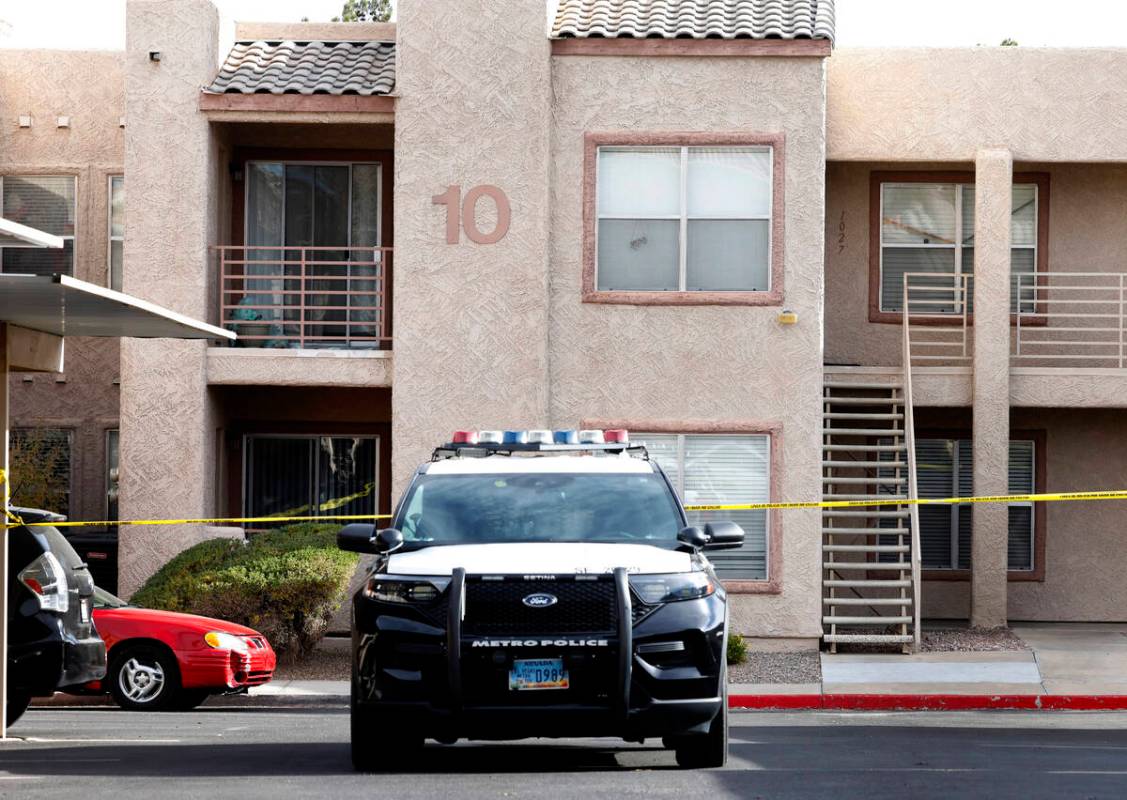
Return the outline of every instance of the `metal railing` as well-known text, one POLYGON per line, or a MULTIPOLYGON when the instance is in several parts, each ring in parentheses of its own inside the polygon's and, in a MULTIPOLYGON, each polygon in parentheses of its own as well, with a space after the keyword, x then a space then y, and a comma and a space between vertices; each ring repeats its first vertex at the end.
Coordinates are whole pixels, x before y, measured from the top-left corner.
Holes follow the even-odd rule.
POLYGON ((904 333, 904 364, 963 366, 969 364, 973 356, 973 337, 970 327, 970 315, 973 310, 973 275, 966 273, 905 273, 903 277, 902 306, 904 333))
POLYGON ((1127 335, 1127 274, 1103 272, 1043 272, 1013 275, 1013 300, 1016 321, 1011 339, 1011 364, 1015 366, 1110 368, 1127 369, 1127 335))
POLYGON ((217 246, 219 285, 219 321, 222 326, 239 334, 236 346, 274 348, 387 349, 391 341, 389 303, 392 248, 371 247, 217 246))

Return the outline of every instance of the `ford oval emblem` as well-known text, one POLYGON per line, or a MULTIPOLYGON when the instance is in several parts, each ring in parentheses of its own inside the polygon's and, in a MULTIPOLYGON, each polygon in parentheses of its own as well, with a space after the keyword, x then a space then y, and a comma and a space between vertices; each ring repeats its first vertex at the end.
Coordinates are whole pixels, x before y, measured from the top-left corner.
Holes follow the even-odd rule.
POLYGON ((541 608, 553 606, 558 602, 558 598, 552 594, 544 593, 535 593, 524 597, 522 601, 524 605, 533 608, 541 608))

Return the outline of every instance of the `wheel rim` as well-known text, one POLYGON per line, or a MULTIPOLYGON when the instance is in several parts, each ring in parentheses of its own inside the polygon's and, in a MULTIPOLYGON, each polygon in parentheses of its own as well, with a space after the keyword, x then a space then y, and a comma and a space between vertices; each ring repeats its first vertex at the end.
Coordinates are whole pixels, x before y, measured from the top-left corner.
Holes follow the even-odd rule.
POLYGON ((146 663, 135 657, 126 661, 119 672, 118 679, 119 687, 126 698, 135 703, 141 704, 151 702, 161 694, 165 685, 165 675, 162 667, 158 662, 146 663))

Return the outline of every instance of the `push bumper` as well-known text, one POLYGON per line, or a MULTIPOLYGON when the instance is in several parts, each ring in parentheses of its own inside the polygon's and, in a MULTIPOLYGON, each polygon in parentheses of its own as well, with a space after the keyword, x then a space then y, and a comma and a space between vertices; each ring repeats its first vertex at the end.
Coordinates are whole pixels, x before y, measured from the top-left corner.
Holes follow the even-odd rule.
POLYGON ((530 737, 614 736, 630 740, 705 732, 723 704, 721 681, 726 608, 721 597, 667 604, 637 622, 625 569, 616 570, 614 577, 616 631, 602 639, 581 635, 487 639, 463 634, 465 571, 458 569, 453 572, 444 619, 418 620, 382 614, 358 598, 354 647, 356 669, 355 702, 386 721, 433 738, 516 739, 530 737), (561 658, 572 679, 567 690, 511 691, 506 680, 513 658, 550 658, 561 658))

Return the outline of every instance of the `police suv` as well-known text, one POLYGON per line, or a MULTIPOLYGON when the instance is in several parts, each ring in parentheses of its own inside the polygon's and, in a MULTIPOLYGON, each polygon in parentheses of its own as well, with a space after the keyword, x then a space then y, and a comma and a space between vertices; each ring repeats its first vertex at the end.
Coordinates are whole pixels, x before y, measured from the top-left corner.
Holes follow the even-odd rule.
POLYGON ((448 744, 460 738, 509 740, 530 737, 620 737, 630 742, 659 737, 682 767, 721 767, 727 759, 727 596, 702 550, 741 547, 744 533, 728 521, 692 528, 668 478, 642 446, 630 445, 626 431, 460 431, 416 471, 389 528, 376 532, 371 524, 350 524, 338 533, 339 548, 378 555, 365 584, 354 597, 350 752, 358 770, 396 769, 429 738, 448 744))

